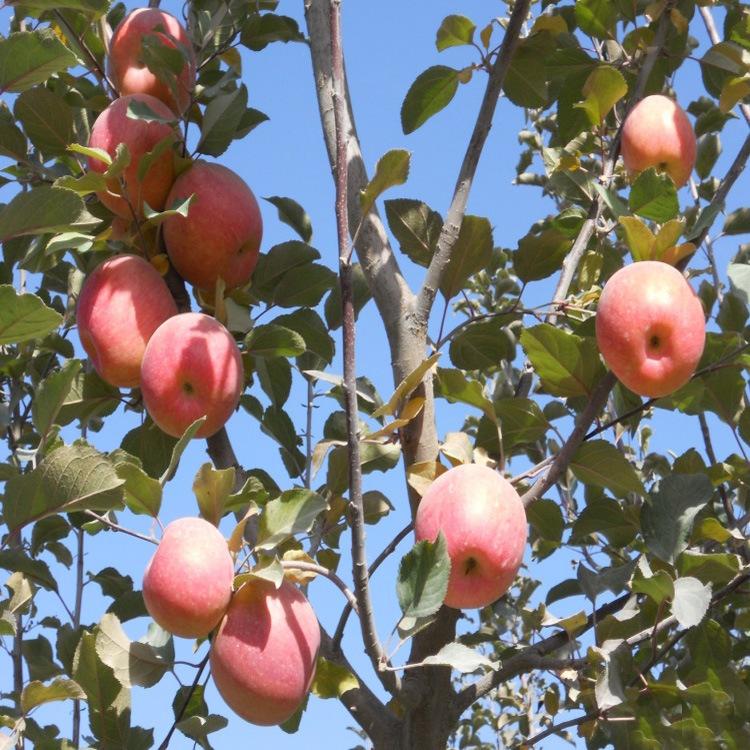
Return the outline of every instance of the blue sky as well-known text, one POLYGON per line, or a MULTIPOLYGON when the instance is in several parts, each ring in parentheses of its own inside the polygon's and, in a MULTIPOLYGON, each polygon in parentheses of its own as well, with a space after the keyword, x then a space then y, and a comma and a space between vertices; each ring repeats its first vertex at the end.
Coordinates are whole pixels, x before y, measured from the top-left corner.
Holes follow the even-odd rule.
MULTIPOLYGON (((472 49, 462 48, 436 53, 434 34, 445 15, 458 11, 474 19, 479 27, 504 11, 504 4, 489 0, 399 2, 343 2, 344 47, 354 109, 366 164, 372 170, 378 158, 393 147, 412 151, 410 181, 387 196, 419 198, 444 215, 484 87, 483 73, 461 88, 451 105, 415 133, 404 137, 398 113, 406 90, 417 74, 435 63, 462 67, 476 59, 472 49)), ((314 227, 313 244, 332 268, 337 258, 333 184, 322 139, 308 49, 302 44, 274 44, 257 54, 241 50, 251 105, 271 116, 242 142, 235 142, 220 160, 246 179, 257 196, 289 196, 305 206, 314 227)), ((514 248, 532 222, 546 216, 554 207, 537 188, 513 187, 518 150, 517 133, 523 126, 523 111, 501 99, 476 178, 467 212, 490 217, 497 246, 514 248)), ((303 747, 350 748, 359 741, 346 727, 353 722, 338 702, 311 698, 299 734, 289 736, 273 728, 256 728, 233 716, 212 688, 206 693, 210 709, 229 716, 229 727, 213 736, 216 750, 272 743, 277 750, 303 747)), ((108 532, 87 540, 86 569, 93 572, 112 564, 139 583, 152 547, 108 532)), ((358 372, 367 375, 385 398, 393 389, 384 332, 372 302, 359 318, 358 372)), ((291 487, 273 444, 247 415, 237 414, 227 427, 239 457, 245 467, 263 466, 285 488, 291 487)), ((366 476, 365 489, 380 489, 397 509, 376 527, 368 527, 368 547, 371 559, 409 519, 402 471, 366 476)), ((185 454, 176 477, 166 488, 162 521, 198 512, 190 485, 200 464, 208 460, 202 442, 194 441, 185 454)), ((168 674, 155 690, 133 690, 133 716, 140 726, 154 726, 157 747, 172 720, 171 705, 176 683, 168 674)), ((681 453, 700 439, 696 419, 659 412, 653 422, 652 449, 681 453)), ((372 588, 381 639, 386 640, 398 617, 394 584, 397 561, 409 546, 407 541, 378 572, 372 588)), ((323 626, 332 631, 344 602, 338 591, 319 579, 310 587, 310 596, 323 626)), ((118 412, 101 433, 89 437, 101 451, 118 447, 123 435, 137 423, 134 415, 118 412)), ((260 200, 265 227, 262 250, 294 237, 270 204, 260 200)), ((344 643, 348 656, 372 686, 376 681, 364 657, 356 621, 351 618, 344 643)), ((543 579, 542 594, 562 577, 559 571, 573 559, 566 552, 539 565, 527 559, 531 573, 543 579)), ((678 97, 685 106, 697 93, 701 77, 696 63, 687 61, 676 78, 678 97)), ((722 175, 747 128, 738 120, 728 125, 717 173, 722 175)), ((461 407, 440 405, 439 435, 461 427, 466 411, 461 407)), ((102 613, 102 600, 91 586, 86 588, 83 622, 96 622, 102 613)), ((297 424, 303 425, 304 388, 297 377, 288 406, 297 424)), ((734 449, 730 431, 710 420, 720 458, 734 449)), ((549 301, 552 293, 549 283, 532 284, 524 299, 529 305, 549 301)), ((39 717, 69 727, 69 704, 47 708, 39 717)), ((401 266, 413 288, 420 284, 423 270, 403 257, 401 266)), ((724 268, 735 250, 733 238, 717 244, 718 265, 724 268)), ((302 3, 282 0, 278 11, 296 18, 303 27, 302 3)), ((143 532, 150 531, 149 520, 123 513, 122 522, 143 532)), ((749 182, 744 175, 731 195, 728 208, 737 208, 749 182)), ((584 605, 573 599, 556 604, 555 615, 567 615, 584 605)), ((9 661, 0 653, 0 691, 8 689, 9 661)), ((126 624, 132 638, 144 635, 148 622, 143 619, 126 624)), ((313 429, 319 439, 328 405, 316 411, 313 429)), ((192 660, 190 641, 178 644, 178 658, 192 660)), ((345 553, 338 571, 349 581, 349 561, 345 553)), ((177 735, 170 747, 189 748, 193 743, 177 735)), ((546 748, 567 746, 557 739, 541 744, 546 748)), ((179 13, 179 5, 165 2, 161 7, 179 13)), ((2 27, 7 28, 8 11, 1 12, 2 27)), ((330 371, 342 371, 338 356, 330 371)), ((520 462, 510 467, 513 474, 524 468, 520 462)), ((53 602, 41 592, 39 604, 53 602)), ((433 324, 443 311, 437 303, 433 324)), ((60 580, 73 578, 60 569, 60 580)), ((0 197, 8 200, 7 188, 0 197)))

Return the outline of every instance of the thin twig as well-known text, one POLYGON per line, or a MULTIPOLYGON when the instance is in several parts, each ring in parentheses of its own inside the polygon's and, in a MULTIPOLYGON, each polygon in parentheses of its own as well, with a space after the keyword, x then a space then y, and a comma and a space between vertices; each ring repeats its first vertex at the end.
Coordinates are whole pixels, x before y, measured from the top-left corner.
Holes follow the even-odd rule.
POLYGON ((603 713, 597 710, 589 712, 579 717, 561 722, 557 724, 553 724, 545 730, 524 741, 519 744, 520 749, 531 747, 546 738, 554 734, 557 734, 564 730, 584 723, 591 720, 595 719, 603 713))
POLYGON ((282 560, 281 565, 286 570, 298 570, 311 572, 326 578, 336 585, 342 591, 348 602, 348 606, 354 609, 358 613, 357 599, 341 578, 333 571, 321 565, 304 561, 286 560, 282 560))
MULTIPOLYGON (((76 555, 76 588, 75 601, 73 615, 73 628, 76 632, 80 626, 81 622, 83 588, 84 560, 84 541, 85 535, 83 529, 76 529, 77 546, 76 555)), ((75 700, 73 706, 72 733, 72 743, 74 747, 78 748, 80 740, 81 706, 79 700, 75 700)))
POLYGON ((106 526, 114 531, 123 533, 150 543, 155 545, 159 544, 158 540, 127 528, 115 523, 91 510, 85 510, 84 513, 94 519, 106 526))
POLYGON ((395 696, 400 690, 400 681, 397 676, 383 670, 387 665, 387 657, 378 637, 369 589, 369 579, 365 543, 364 512, 359 442, 359 425, 356 380, 355 345, 355 323, 351 258, 353 249, 349 243, 349 220, 347 204, 348 150, 347 141, 348 135, 344 128, 346 101, 344 91, 344 70, 340 23, 340 0, 333 0, 330 9, 330 22, 334 115, 336 126, 336 199, 335 208, 337 226, 339 261, 339 277, 341 290, 345 404, 349 469, 349 500, 348 509, 351 528, 353 577, 365 649, 384 687, 395 696))
POLYGON ((500 50, 492 67, 478 115, 462 163, 454 190, 453 197, 439 236, 435 253, 432 258, 416 301, 415 314, 416 324, 426 330, 431 309, 442 278, 459 235, 472 185, 481 154, 490 130, 498 99, 514 53, 518 45, 523 24, 528 16, 531 0, 517 0, 511 14, 500 50))

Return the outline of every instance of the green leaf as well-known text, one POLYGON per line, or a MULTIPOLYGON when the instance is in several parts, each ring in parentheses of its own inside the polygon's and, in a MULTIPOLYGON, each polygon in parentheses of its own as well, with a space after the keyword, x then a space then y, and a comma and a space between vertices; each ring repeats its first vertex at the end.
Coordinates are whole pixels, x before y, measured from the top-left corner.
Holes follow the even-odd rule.
POLYGON ((312 238, 313 232, 310 217, 302 206, 291 198, 276 196, 263 198, 276 207, 278 211, 279 220, 294 229, 304 242, 309 243, 312 238))
POLYGON ((583 443, 576 452, 571 461, 570 467, 574 475, 582 482, 609 489, 617 496, 621 497, 631 492, 642 495, 646 492, 634 467, 620 451, 612 444, 604 440, 591 440, 583 443))
POLYGON ((596 704, 601 712, 619 705, 627 700, 622 677, 622 662, 631 655, 626 645, 621 645, 612 653, 607 653, 602 649, 595 649, 605 659, 602 673, 598 678, 595 685, 595 694, 596 704))
POLYGON ((685 551, 678 557, 677 566, 681 576, 691 576, 703 582, 718 585, 727 583, 739 573, 741 566, 741 561, 738 555, 727 553, 702 553, 685 551))
POLYGON ((403 184, 408 180, 410 161, 410 153, 405 150, 397 149, 389 151, 378 160, 374 176, 360 194, 360 203, 363 213, 368 213, 376 199, 385 191, 391 187, 403 184))
POLYGON ((622 99, 627 93, 628 87, 624 77, 618 70, 608 65, 601 65, 591 72, 583 86, 582 93, 586 98, 582 103, 575 105, 585 111, 591 124, 595 126, 603 122, 616 103, 622 99))
POLYGON ((658 605, 674 596, 674 582, 671 576, 665 571, 661 570, 649 577, 644 576, 639 568, 634 577, 631 588, 634 593, 642 593, 647 595, 658 605))
POLYGON ((548 101, 548 82, 544 57, 540 53, 539 44, 536 39, 528 39, 520 42, 511 60, 503 85, 503 91, 510 101, 520 107, 531 108, 543 107, 548 101))
POLYGON ((33 471, 7 481, 4 505, 5 520, 10 530, 16 530, 28 523, 53 514, 87 509, 102 511, 108 511, 122 506, 123 482, 116 474, 114 466, 104 455, 87 445, 76 444, 59 448, 47 455, 33 471))
POLYGON ((73 228, 85 214, 85 208, 82 199, 74 191, 63 188, 44 185, 18 194, 0 211, 0 242, 5 242, 13 237, 60 232, 73 228))
POLYGON ((542 438, 549 426, 548 422, 537 403, 531 399, 516 397, 508 397, 495 401, 494 408, 501 426, 503 445, 506 454, 516 446, 532 444, 542 438))
POLYGON ((742 264, 730 263, 727 270, 727 274, 731 283, 732 288, 735 292, 746 305, 750 304, 750 265, 742 264))
POLYGON ((461 15, 448 15, 442 22, 437 32, 436 39, 436 47, 439 52, 451 47, 472 44, 476 25, 468 18, 461 15))
POLYGON ((319 656, 317 662, 315 675, 310 689, 312 693, 322 699, 339 698, 349 691, 360 688, 358 679, 345 667, 319 656))
POLYGON ((662 223, 674 218, 679 211, 679 204, 675 184, 667 174, 658 174, 655 168, 650 168, 639 174, 631 188, 629 199, 630 210, 634 213, 657 222, 662 223))
MULTIPOLYGON (((367 441, 360 441, 360 462, 364 475, 373 471, 387 471, 391 469, 399 462, 401 451, 399 444, 367 441)), ((341 494, 349 488, 348 450, 346 446, 337 446, 331 453, 329 457, 327 479, 328 489, 333 492, 341 494)))
POLYGON ((632 560, 624 564, 600 569, 595 572, 587 568, 582 564, 578 565, 577 576, 582 592, 593 602, 601 594, 608 590, 616 596, 624 591, 637 565, 638 560, 632 560))
POLYGON ((621 216, 619 220, 625 234, 625 238, 635 262, 651 259, 654 245, 656 239, 653 233, 647 225, 640 219, 634 216, 621 216))
POLYGON ((14 107, 16 119, 20 121, 30 141, 44 154, 48 156, 60 155, 65 153, 74 136, 74 127, 72 109, 61 97, 44 87, 39 86, 26 91, 17 98, 14 107))
MULTIPOLYGON (((360 263, 354 263, 351 268, 352 276, 352 286, 355 320, 361 310, 371 298, 369 286, 360 263)), ((336 284, 326 299, 324 307, 325 319, 330 330, 337 330, 341 325, 342 316, 341 299, 341 290, 340 285, 336 284)))
POLYGON ((134 99, 129 102, 126 112, 126 116, 131 119, 140 120, 147 122, 157 122, 167 124, 171 124, 176 122, 177 116, 164 116, 159 114, 152 109, 147 102, 140 99, 134 99))
POLYGON ((399 566, 396 588, 399 602, 404 617, 420 618, 429 616, 437 612, 444 600, 448 586, 451 565, 444 536, 441 531, 434 542, 424 540, 417 543, 402 559, 399 566))
POLYGON ((41 12, 67 9, 77 11, 93 18, 98 18, 106 12, 109 6, 109 0, 24 0, 24 8, 41 12))
POLYGON ((613 38, 618 13, 616 4, 610 0, 578 0, 575 4, 575 15, 576 21, 582 32, 588 35, 603 39, 613 38))
POLYGON ((97 745, 102 750, 115 750, 130 747, 130 691, 122 686, 115 676, 112 669, 101 661, 96 650, 96 634, 84 632, 77 646, 73 663, 73 677, 86 693, 89 706, 89 720, 92 733, 101 740, 97 745))
POLYGON ((313 307, 319 303, 323 295, 336 284, 337 277, 335 273, 327 267, 316 263, 311 263, 298 268, 294 273, 288 273, 284 275, 276 287, 274 293, 274 300, 276 304, 287 308, 300 306, 313 307))
POLYGON ((82 364, 80 360, 68 360, 60 370, 50 375, 39 385, 32 404, 32 421, 38 433, 45 439, 54 424, 62 407, 67 399, 74 381, 80 371, 82 364))
POLYGON ((65 678, 57 678, 50 683, 46 685, 38 681, 32 681, 26 684, 21 695, 21 710, 26 715, 35 708, 46 703, 65 700, 86 700, 86 694, 75 681, 65 678))
POLYGON ((433 66, 420 74, 410 87, 406 95, 401 108, 401 123, 404 134, 408 134, 414 131, 422 125, 431 117, 448 105, 453 98, 457 90, 459 82, 459 71, 446 66, 433 66))
POLYGON ((634 539, 638 529, 636 524, 627 517, 619 503, 613 500, 604 499, 592 501, 580 514, 573 525, 571 541, 578 544, 587 536, 594 533, 602 533, 612 545, 619 547, 625 547, 634 539))
POLYGON ((451 361, 456 367, 466 370, 490 370, 500 368, 503 360, 512 360, 515 353, 515 348, 511 339, 498 320, 486 320, 470 324, 462 330, 451 340, 449 354, 451 361))
POLYGON ((140 459, 143 467, 149 476, 156 478, 162 476, 169 464, 172 453, 177 440, 163 432, 149 420, 143 424, 127 433, 123 439, 121 446, 123 450, 140 459))
POLYGON ((201 135, 197 148, 199 152, 216 157, 224 153, 234 139, 247 106, 248 96, 247 89, 243 83, 238 89, 225 94, 221 94, 210 101, 205 111, 201 128, 201 135))
POLYGON ((695 165, 696 172, 702 179, 706 179, 710 174, 722 150, 720 136, 716 133, 709 133, 699 137, 697 145, 697 155, 695 165))
POLYGON ((185 431, 173 447, 170 459, 166 469, 160 478, 160 484, 163 486, 169 481, 176 471, 180 459, 184 451, 191 440, 206 421, 205 415, 193 422, 185 431))
POLYGON ((462 674, 466 674, 489 670, 493 671, 499 668, 499 662, 490 660, 487 656, 458 642, 453 642, 445 645, 436 654, 427 656, 422 663, 431 665, 448 666, 462 674))
POLYGON ((703 474, 673 474, 662 479, 658 489, 641 508, 641 523, 644 539, 650 551, 665 562, 674 563, 676 558, 687 546, 690 533, 696 515, 706 505, 713 493, 713 486, 709 478, 703 474))
POLYGON ((0 285, 0 345, 4 345, 20 343, 45 336, 57 328, 62 323, 62 316, 56 311, 46 306, 40 298, 30 293, 18 294, 11 285, 0 285))
POLYGON ((287 273, 320 258, 320 254, 316 249, 305 243, 294 240, 273 246, 267 254, 261 254, 253 274, 251 292, 261 292, 264 296, 273 292, 275 287, 287 273))
POLYGON ((514 269, 522 283, 546 278, 560 269, 563 261, 574 241, 556 229, 545 229, 540 234, 529 233, 518 242, 518 249, 514 255, 514 269))
POLYGON ((401 251, 411 260, 419 265, 427 267, 435 251, 442 227, 443 220, 439 213, 433 210, 423 202, 411 199, 393 199, 384 202, 386 217, 391 231, 400 244, 401 251))
POLYGON ((224 514, 226 504, 233 491, 235 482, 235 469, 231 467, 219 470, 213 468, 212 463, 205 463, 199 468, 193 483, 193 490, 196 496, 201 516, 217 527, 224 514))
POLYGON ((445 399, 452 403, 462 403, 477 407, 486 414, 488 418, 495 420, 493 405, 484 394, 482 386, 477 380, 468 380, 462 371, 455 369, 437 368, 435 381, 436 395, 445 399))
POLYGON ((260 518, 259 533, 259 542, 255 547, 260 550, 268 550, 272 549, 293 535, 309 531, 318 515, 327 508, 327 503, 320 495, 309 490, 299 488, 284 492, 277 498, 267 503, 260 518))
POLYGON ((4 156, 13 160, 21 160, 26 158, 27 154, 27 143, 26 138, 21 130, 16 124, 14 116, 5 102, 0 102, 0 155, 4 156))
POLYGON ((672 601, 672 612, 680 625, 685 628, 690 628, 699 624, 706 615, 711 599, 711 586, 703 583, 696 578, 687 576, 679 578, 674 581, 674 597, 672 601))
POLYGON ((158 649, 146 643, 131 641, 123 629, 118 618, 112 613, 103 615, 98 627, 95 644, 96 654, 103 663, 112 669, 115 677, 122 686, 129 688, 134 686, 151 687, 159 682, 166 672, 172 668, 171 660, 166 657, 164 649, 158 649))
POLYGON ((293 19, 287 16, 269 13, 263 14, 252 14, 242 30, 241 37, 242 44, 254 51, 259 51, 265 48, 268 44, 278 41, 286 43, 291 41, 298 42, 304 41, 304 35, 300 32, 297 22, 293 19))
POLYGON ((257 326, 250 331, 245 340, 247 352, 258 357, 294 357, 303 353, 306 348, 304 338, 297 332, 271 322, 271 324, 257 326))
POLYGON ((68 145, 67 150, 73 153, 77 153, 82 155, 102 162, 108 169, 113 164, 113 160, 109 153, 103 149, 99 148, 94 148, 75 143, 73 143, 68 145))
POLYGON ((722 230, 724 234, 731 235, 750 233, 750 208, 740 208, 729 214, 726 218, 722 230))
POLYGON ((5 39, 0 39, 0 93, 11 92, 23 92, 36 84, 45 82, 53 74, 64 71, 76 64, 75 55, 61 42, 52 29, 45 28, 35 31, 13 33, 5 39))
POLYGON ((533 529, 540 539, 558 545, 561 540, 565 524, 559 505, 553 501, 545 498, 541 498, 533 502, 526 510, 528 520, 533 529))
POLYGON ((596 385, 605 372, 598 355, 598 350, 595 340, 591 338, 582 338, 546 323, 522 331, 520 342, 532 364, 536 373, 541 379, 546 391, 553 395, 566 397, 590 395, 596 385))
MULTIPOLYGON (((154 227, 159 225, 169 218, 175 216, 187 217, 189 209, 195 198, 195 194, 191 194, 188 198, 183 201, 177 200, 169 207, 161 211, 156 211, 152 209, 144 202, 144 217, 146 220, 142 226, 149 226, 154 227)), ((139 168, 144 165, 145 159, 140 162, 139 168)), ((166 139, 163 143, 167 143, 166 139)))
POLYGON ((181 732, 189 738, 195 740, 202 748, 211 748, 207 741, 207 736, 212 733, 224 729, 228 723, 228 719, 223 716, 215 714, 210 714, 206 716, 193 715, 179 721, 176 726, 181 732))
POLYGON ((125 502, 129 509, 134 513, 158 517, 162 500, 162 486, 157 480, 150 476, 135 463, 124 462, 117 465, 116 470, 118 477, 124 480, 125 502))
POLYGON ((0 551, 0 567, 15 573, 21 573, 33 583, 50 591, 58 591, 57 581, 53 576, 47 564, 41 561, 30 557, 18 549, 6 549, 0 551))
POLYGON ((450 258, 440 281, 440 290, 446 299, 450 299, 461 291, 470 276, 488 266, 491 260, 493 247, 492 228, 488 219, 476 216, 466 215, 463 220, 458 237, 451 252, 450 258))

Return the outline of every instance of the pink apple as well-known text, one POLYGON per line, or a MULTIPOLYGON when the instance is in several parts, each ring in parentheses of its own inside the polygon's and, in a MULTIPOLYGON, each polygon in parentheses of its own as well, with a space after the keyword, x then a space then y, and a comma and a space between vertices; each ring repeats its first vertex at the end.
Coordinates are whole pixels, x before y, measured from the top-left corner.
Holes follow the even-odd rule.
POLYGON ((148 612, 161 627, 175 635, 188 638, 206 637, 218 624, 230 603, 234 573, 233 561, 225 539, 214 525, 203 519, 195 517, 186 517, 171 522, 167 527, 156 551, 146 568, 143 581, 143 595, 148 612))
POLYGON ((286 580, 278 590, 270 582, 254 579, 246 582, 235 594, 211 646, 210 666, 217 689, 230 708, 243 718, 255 724, 270 725, 283 723, 298 709, 307 694, 314 676, 320 641, 320 628, 313 609, 303 594, 286 580))
POLYGON ((192 45, 183 26, 174 16, 160 9, 148 7, 134 10, 121 21, 112 36, 108 61, 111 78, 120 95, 137 94, 148 94, 162 101, 178 114, 182 114, 189 106, 196 77, 196 64, 192 45), (184 52, 187 57, 184 67, 176 79, 176 98, 170 86, 151 72, 144 61, 142 54, 142 40, 149 35, 155 37, 161 44, 184 52))
POLYGON ((596 318, 596 337, 601 354, 610 369, 626 387, 643 396, 658 397, 668 395, 686 383, 694 373, 703 351, 705 340, 705 318, 701 302, 683 275, 673 266, 657 261, 642 261, 621 268, 607 281, 599 301, 596 318))
POLYGON ((104 380, 118 387, 136 387, 140 382, 141 364, 146 346, 154 331, 166 320, 177 313, 177 307, 163 279, 152 265, 141 257, 133 255, 119 255, 100 264, 86 279, 80 293, 77 306, 77 322, 80 340, 95 369, 104 380))
MULTIPOLYGON (((171 148, 166 148, 151 164, 142 181, 138 179, 139 166, 144 156, 167 138, 177 138, 175 128, 164 122, 128 118, 127 111, 131 102, 141 102, 157 115, 164 118, 174 118, 174 113, 161 101, 146 94, 136 94, 122 97, 111 103, 97 118, 93 126, 88 146, 102 149, 114 159, 117 147, 120 143, 127 145, 130 155, 130 162, 119 179, 108 180, 108 190, 97 193, 99 200, 114 213, 126 219, 133 219, 133 211, 138 216, 142 215, 144 201, 154 210, 164 210, 166 199, 174 181, 174 157, 171 148), (124 192, 120 181, 124 182, 124 192)), ((89 166, 92 171, 103 173, 107 170, 107 165, 99 159, 89 157, 89 166)))
POLYGON ((164 222, 164 238, 172 264, 183 278, 200 289, 213 291, 217 278, 222 277, 228 289, 248 283, 257 261, 262 235, 262 220, 258 204, 253 193, 243 180, 231 170, 219 164, 198 161, 177 178, 167 200, 168 206, 183 201, 194 193, 194 199, 189 208, 187 217, 173 216, 164 222))
POLYGON ((527 539, 527 520, 520 497, 511 484, 497 472, 485 466, 465 464, 450 469, 435 480, 424 494, 418 507, 415 522, 415 539, 434 541, 440 531, 444 535, 451 564, 451 570, 445 604, 455 608, 472 608, 483 607, 495 601, 509 589, 521 564, 527 539))
POLYGON ((230 332, 216 319, 202 313, 183 313, 169 319, 157 329, 149 341, 144 354, 141 371, 141 388, 145 406, 154 422, 167 434, 178 437, 196 420, 204 415, 208 418, 195 437, 208 437, 217 432, 227 421, 237 406, 243 385, 243 366, 239 350, 230 332))
POLYGON ((696 140, 693 128, 686 114, 676 102, 664 95, 651 95, 640 101, 628 115, 622 129, 621 152, 625 166, 629 172, 636 174, 651 167, 661 168, 669 174, 677 187, 683 186, 688 180, 696 159, 696 140))

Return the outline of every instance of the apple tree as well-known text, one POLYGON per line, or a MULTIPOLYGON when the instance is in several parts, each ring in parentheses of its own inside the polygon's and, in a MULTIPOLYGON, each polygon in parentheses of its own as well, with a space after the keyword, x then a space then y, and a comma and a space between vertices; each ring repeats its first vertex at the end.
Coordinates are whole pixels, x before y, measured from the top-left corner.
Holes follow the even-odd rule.
MULTIPOLYGON (((401 126, 407 148, 365 154, 356 127, 358 93, 347 82, 344 60, 363 53, 342 32, 341 15, 362 9, 340 0, 193 0, 149 28, 126 32, 130 8, 104 0, 13 0, 5 10, 10 27, 0 41, 0 177, 5 202, 0 209, 0 417, 3 433, 0 567, 6 575, 0 601, 0 748, 165 748, 187 742, 218 748, 230 709, 205 697, 213 665, 221 695, 244 717, 305 735, 304 715, 321 699, 338 700, 368 746, 381 749, 531 747, 556 734, 591 748, 746 748, 750 743, 750 623, 748 321, 750 211, 733 192, 750 150, 750 8, 733 0, 521 0, 487 3, 485 17, 448 14, 437 28, 413 28, 412 44, 435 47, 428 69, 401 68, 401 126), (304 45, 319 113, 319 148, 329 161, 335 196, 326 215, 311 215, 291 196, 261 200, 265 220, 285 226, 286 241, 262 243, 258 206, 226 187, 235 177, 196 177, 206 164, 234 165, 224 156, 232 143, 279 126, 247 101, 253 73, 242 63, 282 45, 304 45), (115 534, 146 560, 159 542, 163 500, 187 467, 183 453, 200 440, 209 456, 194 479, 195 502, 182 510, 220 528, 228 543, 235 593, 218 631, 215 618, 190 641, 172 637, 142 585, 112 564, 88 572, 85 555, 103 555, 115 534), (409 136, 459 106, 466 88, 482 92, 467 142, 445 141, 461 165, 438 207, 409 191, 409 136), (517 162, 514 189, 538 206, 538 218, 521 237, 506 232, 502 200, 490 216, 468 212, 490 129, 508 112, 522 112, 524 126, 504 155, 517 162), (121 281, 134 305, 114 298, 95 315, 78 300, 96 268, 121 255, 137 256, 160 291, 147 294, 140 270, 121 281), (265 592, 269 660, 220 657, 233 611, 246 618, 255 591, 265 592), (223 351, 170 331, 157 358, 147 348, 154 330, 143 322, 163 292, 169 321, 200 312, 228 337, 223 351), (309 636, 295 636, 293 607, 325 585, 340 594, 340 609, 309 636), (484 563, 518 543, 524 559, 504 563, 511 583, 483 598, 456 598, 453 582, 477 595, 484 563), (526 518, 459 557, 476 532, 461 519, 475 506, 474 527, 487 531, 508 511, 482 505, 485 493, 507 497, 526 518), (305 645, 309 669, 287 711, 278 711, 268 664, 276 663, 283 688, 300 677, 290 654, 305 645), (380 343, 392 375, 389 392, 379 393, 355 356, 380 343), (134 689, 165 696, 163 725, 147 730, 130 704, 134 689), (250 440, 279 448, 281 471, 249 461, 231 436, 236 425, 250 440), (136 358, 136 385, 113 383, 99 357, 136 358), (460 500, 423 534, 418 509, 453 492, 460 500), (449 484, 463 465, 477 465, 505 489, 490 492, 480 479, 449 484), (335 223, 339 245, 324 250, 313 245, 312 224, 335 223), (401 613, 391 622, 373 604, 373 585, 389 590, 401 613), (641 279, 603 297, 609 279, 636 266, 641 279), (231 359, 242 374, 223 397, 214 388, 231 359), (377 579, 379 566, 394 555, 401 558, 395 582, 377 579), (98 618, 84 617, 89 583, 100 589, 98 618), (684 452, 665 449, 675 426, 690 442, 684 452), (118 418, 133 423, 111 444, 102 438, 118 418), (386 336, 370 336, 356 321, 374 315, 386 336), (168 389, 173 379, 198 408, 190 411, 168 389), (344 648, 344 631, 358 633, 359 649, 344 648), (662 311, 658 331, 649 327, 656 299, 662 311), (206 428, 220 399, 228 414, 206 428), (120 121, 99 120, 119 100, 120 121), (461 413, 460 429, 445 427, 447 414, 461 413), (375 548, 371 537, 386 526, 386 545, 375 548), (197 649, 192 662, 179 658, 186 643, 197 649), (182 381, 184 357, 197 364, 182 381), (306 393, 301 411, 289 394, 306 393)), ((172 541, 180 603, 189 606, 217 581, 204 556, 172 541)))

